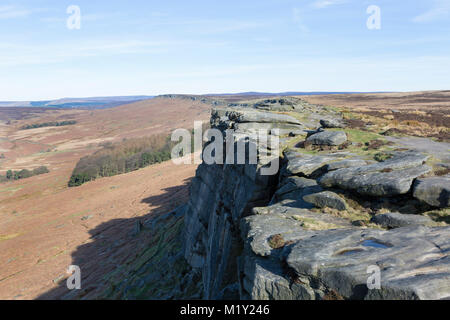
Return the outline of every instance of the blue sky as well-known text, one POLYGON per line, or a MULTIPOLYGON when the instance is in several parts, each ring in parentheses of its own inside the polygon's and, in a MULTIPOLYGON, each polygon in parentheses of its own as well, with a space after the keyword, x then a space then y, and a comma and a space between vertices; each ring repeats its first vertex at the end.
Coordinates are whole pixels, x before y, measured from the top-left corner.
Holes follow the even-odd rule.
POLYGON ((405 91, 450 89, 450 0, 295 0, 160 1, 74 0, 68 1, 28 0, 0 1, 0 100, 33 100, 75 97, 177 93, 190 93, 195 94, 252 91, 405 91), (81 10, 81 29, 69 30, 65 24, 70 15, 66 11, 70 5, 77 5, 81 10), (373 4, 381 9, 381 30, 370 30, 365 23, 370 15, 366 11, 373 4))

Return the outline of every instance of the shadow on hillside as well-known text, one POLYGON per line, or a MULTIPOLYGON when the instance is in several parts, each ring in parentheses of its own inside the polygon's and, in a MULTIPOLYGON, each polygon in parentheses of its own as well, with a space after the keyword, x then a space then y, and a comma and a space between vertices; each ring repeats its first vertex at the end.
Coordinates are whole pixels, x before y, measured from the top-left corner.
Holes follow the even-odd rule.
POLYGON ((80 266, 81 274, 81 290, 69 290, 66 283, 68 275, 65 270, 61 270, 61 276, 56 279, 48 279, 48 281, 59 282, 57 287, 36 298, 40 300, 83 299, 95 299, 103 292, 112 286, 108 280, 112 275, 115 281, 126 278, 122 271, 128 263, 136 259, 144 250, 149 248, 152 242, 151 232, 141 232, 142 225, 151 222, 155 218, 163 214, 168 213, 187 201, 191 178, 183 181, 182 185, 163 189, 160 195, 152 196, 141 200, 142 203, 146 203, 151 207, 151 211, 146 215, 134 218, 124 219, 116 219, 102 223, 95 228, 89 231, 91 236, 89 241, 77 247, 72 254, 72 265, 80 266))

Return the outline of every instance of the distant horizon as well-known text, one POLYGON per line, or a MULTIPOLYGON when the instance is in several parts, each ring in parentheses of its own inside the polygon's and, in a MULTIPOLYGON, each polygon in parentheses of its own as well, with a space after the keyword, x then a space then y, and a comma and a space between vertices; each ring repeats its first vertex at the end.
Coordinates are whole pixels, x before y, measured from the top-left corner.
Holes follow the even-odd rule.
POLYGON ((0 97, 0 103, 10 103, 33 102, 51 102, 67 100, 88 100, 92 99, 133 98, 149 99, 167 95, 190 96, 207 96, 248 95, 282 96, 297 95, 330 95, 337 94, 335 95, 344 94, 368 94, 391 93, 403 93, 426 92, 450 91, 450 89, 444 89, 440 90, 431 90, 397 91, 288 91, 274 92, 252 91, 235 92, 213 93, 207 93, 203 94, 199 93, 173 93, 151 94, 125 95, 117 95, 107 96, 103 95, 95 96, 85 96, 63 97, 42 99, 30 100, 23 100, 19 99, 11 100, 2 100, 0 97))

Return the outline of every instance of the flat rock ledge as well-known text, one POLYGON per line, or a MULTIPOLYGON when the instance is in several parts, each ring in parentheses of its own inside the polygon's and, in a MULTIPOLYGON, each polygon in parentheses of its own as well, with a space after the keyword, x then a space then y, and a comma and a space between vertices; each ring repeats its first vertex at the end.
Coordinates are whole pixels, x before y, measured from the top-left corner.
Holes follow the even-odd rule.
POLYGON ((450 258, 448 254, 450 249, 450 227, 438 228, 431 228, 420 226, 415 226, 388 231, 372 230, 327 230, 312 238, 304 239, 293 246, 286 260, 288 266, 292 268, 298 276, 310 279, 310 283, 315 280, 320 279, 321 285, 333 290, 339 295, 345 298, 366 299, 450 299, 450 258), (379 267, 381 288, 369 290, 367 284, 369 275, 367 270, 372 267, 379 267))
POLYGON ((434 224, 432 220, 429 217, 421 215, 406 214, 396 213, 387 213, 385 214, 379 214, 374 216, 371 220, 371 222, 375 223, 382 226, 382 227, 390 229, 408 226, 415 225, 430 225, 430 226, 434 224))
POLYGON ((304 300, 327 299, 425 299, 450 299, 450 227, 409 226, 388 231, 373 229, 363 229, 340 224, 325 230, 306 230, 299 221, 292 218, 295 212, 305 219, 310 218, 322 219, 326 214, 316 214, 287 207, 282 208, 273 207, 264 214, 252 216, 244 219, 242 229, 247 252, 241 260, 241 265, 243 296, 252 299, 300 299, 304 300), (367 285, 374 268, 380 272, 380 288, 369 289, 367 285), (270 240, 276 233, 286 244, 280 248, 275 249, 270 246, 270 240))
POLYGON ((379 196, 393 196, 408 193, 411 189, 414 179, 431 171, 430 167, 423 164, 428 158, 428 156, 406 152, 396 154, 393 158, 382 162, 359 167, 344 168, 327 173, 320 178, 319 183, 325 187, 336 187, 348 190, 354 190, 362 195, 379 196))
POLYGON ((313 134, 306 139, 307 142, 316 145, 338 146, 348 141, 347 140, 347 134, 343 131, 324 131, 313 134))
POLYGON ((348 206, 344 199, 343 199, 337 194, 333 192, 327 191, 317 193, 304 196, 303 199, 307 202, 314 204, 318 208, 323 208, 327 207, 339 210, 347 210, 348 206))

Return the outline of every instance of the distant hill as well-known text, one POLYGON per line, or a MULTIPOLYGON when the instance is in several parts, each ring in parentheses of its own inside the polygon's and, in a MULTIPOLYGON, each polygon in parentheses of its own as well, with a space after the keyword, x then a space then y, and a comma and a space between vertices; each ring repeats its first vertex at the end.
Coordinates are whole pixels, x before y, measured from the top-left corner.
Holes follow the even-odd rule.
POLYGON ((38 101, 10 101, 0 102, 0 107, 23 107, 56 108, 70 109, 74 108, 85 109, 103 109, 131 103, 135 102, 150 99, 154 96, 118 96, 116 97, 101 97, 79 98, 66 98, 54 100, 38 101))
POLYGON ((373 93, 383 93, 381 92, 330 92, 322 91, 324 92, 319 91, 315 92, 305 92, 290 91, 286 92, 277 93, 259 92, 250 92, 234 93, 212 94, 208 94, 205 96, 287 96, 308 95, 319 95, 340 94, 352 94, 373 93))
MULTIPOLYGON (((72 108, 83 109, 105 109, 140 101, 154 98, 156 96, 114 96, 112 97, 101 97, 79 98, 65 98, 53 100, 39 101, 0 101, 0 107, 30 107, 51 108, 74 109, 72 108)), ((162 97, 228 97, 248 97, 283 96, 314 95, 347 94, 376 93, 374 92, 303 92, 291 91, 289 92, 274 93, 264 92, 253 92, 231 93, 208 94, 202 95, 179 94, 167 95, 162 95, 162 97)))

